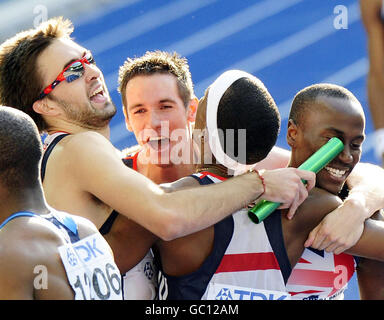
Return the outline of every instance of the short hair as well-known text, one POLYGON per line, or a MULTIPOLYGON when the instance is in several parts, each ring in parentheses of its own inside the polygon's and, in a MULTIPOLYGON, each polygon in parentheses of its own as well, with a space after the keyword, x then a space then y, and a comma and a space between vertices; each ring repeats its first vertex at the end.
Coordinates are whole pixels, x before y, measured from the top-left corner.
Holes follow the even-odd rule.
POLYGON ((0 180, 3 186, 9 190, 17 192, 23 188, 36 186, 39 181, 40 162, 42 155, 42 145, 39 133, 35 123, 26 113, 9 107, 0 106, 0 180))
POLYGON ((234 129, 234 139, 233 150, 226 150, 226 134, 224 134, 224 141, 221 141, 224 152, 229 156, 235 156, 233 151, 238 150, 239 143, 238 138, 238 129, 246 129, 246 164, 251 164, 259 162, 266 157, 276 142, 280 129, 280 115, 278 109, 274 100, 262 82, 256 78, 243 77, 235 81, 225 92, 220 100, 217 113, 217 127, 225 132, 228 129, 234 129))
POLYGON ((119 84, 118 90, 121 94, 124 112, 127 107, 126 94, 126 86, 129 81, 136 76, 143 75, 152 75, 157 73, 174 75, 177 80, 177 85, 179 94, 186 108, 194 95, 192 79, 190 73, 187 59, 182 57, 175 52, 171 53, 163 51, 157 50, 155 51, 148 51, 142 56, 134 59, 128 58, 125 62, 119 69, 119 76, 118 80, 119 84))
POLYGON ((295 96, 293 100, 289 116, 289 119, 293 121, 296 125, 300 125, 303 115, 311 108, 318 103, 317 99, 320 97, 329 97, 345 99, 358 102, 357 98, 347 89, 341 86, 333 84, 325 83, 320 83, 311 85, 299 91, 295 96))
POLYGON ((36 28, 31 29, 19 33, 2 43, 0 47, 0 104, 6 105, 12 107, 22 110, 32 117, 40 131, 45 131, 46 125, 41 115, 33 111, 33 103, 38 99, 39 95, 43 89, 44 83, 37 66, 37 59, 42 52, 51 44, 54 39, 65 37, 69 39, 73 29, 72 23, 68 20, 59 17, 53 18, 41 24, 36 28))

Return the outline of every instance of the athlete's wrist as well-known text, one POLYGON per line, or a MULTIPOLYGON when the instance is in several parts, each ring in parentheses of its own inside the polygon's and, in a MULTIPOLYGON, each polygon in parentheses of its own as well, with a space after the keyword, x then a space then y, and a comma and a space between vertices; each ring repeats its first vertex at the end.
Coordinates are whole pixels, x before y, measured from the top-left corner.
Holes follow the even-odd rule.
POLYGON ((372 208, 369 207, 365 198, 364 195, 355 192, 355 193, 349 195, 344 201, 343 206, 350 209, 350 212, 357 214, 361 216, 362 220, 368 219, 376 210, 372 208))
POLYGON ((245 174, 250 177, 254 187, 251 189, 254 190, 254 198, 253 200, 260 198, 266 191, 266 186, 265 181, 263 175, 262 175, 265 170, 261 170, 251 169, 245 174))

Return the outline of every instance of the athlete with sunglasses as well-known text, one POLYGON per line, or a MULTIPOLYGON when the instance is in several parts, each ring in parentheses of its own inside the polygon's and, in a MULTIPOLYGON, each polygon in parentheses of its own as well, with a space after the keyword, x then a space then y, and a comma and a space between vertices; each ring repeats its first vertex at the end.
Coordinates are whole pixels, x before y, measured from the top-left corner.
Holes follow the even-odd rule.
POLYGON ((131 219, 139 224, 135 228, 145 228, 163 239, 168 240, 200 230, 215 223, 258 197, 282 203, 293 212, 306 197, 315 180, 314 174, 291 168, 265 171, 263 175, 264 185, 256 173, 247 173, 222 184, 218 185, 166 193, 157 185, 142 175, 126 167, 121 160, 119 153, 109 141, 109 122, 117 111, 111 100, 100 69, 90 61, 86 50, 69 38, 73 28, 69 21, 60 18, 48 20, 37 28, 19 34, 0 45, 0 100, 3 104, 20 109, 31 115, 41 132, 47 132, 51 141, 44 154, 50 156, 46 163, 43 185, 48 203, 54 208, 77 214, 89 219, 103 232, 114 253, 117 264, 123 274, 142 259, 140 248, 146 244, 144 237, 127 239, 132 231, 122 220, 131 219), (308 186, 304 187, 300 179, 308 180, 308 186), (55 133, 57 138, 51 139, 55 133), (114 214, 114 210, 122 214, 114 214))

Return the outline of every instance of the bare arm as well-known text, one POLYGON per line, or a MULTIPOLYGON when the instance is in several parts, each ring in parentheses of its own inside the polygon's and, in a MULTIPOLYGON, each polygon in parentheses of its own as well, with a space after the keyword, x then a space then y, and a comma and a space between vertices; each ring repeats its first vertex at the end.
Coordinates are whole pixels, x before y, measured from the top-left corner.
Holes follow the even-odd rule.
POLYGON ((384 170, 378 166, 366 163, 359 163, 354 169, 348 178, 347 183, 350 190, 348 197, 345 200, 337 209, 328 214, 316 228, 311 231, 305 245, 321 250, 324 249, 329 252, 333 252, 337 254, 341 253, 355 244, 362 234, 365 220, 373 215, 378 210, 384 207, 384 170))
MULTIPOLYGON (((94 132, 88 132, 74 135, 66 146, 66 155, 68 166, 67 171, 80 189, 93 195, 122 214, 130 218, 166 241, 200 230, 217 222, 261 195, 263 191, 262 184, 256 173, 248 173, 218 184, 168 193, 164 192, 160 187, 142 175, 126 167, 117 155, 114 148, 107 139, 94 132)), ((301 171, 293 168, 288 168, 275 171, 265 171, 264 177, 268 190, 262 195, 265 199, 282 203, 287 207, 299 205, 304 199, 298 199, 297 194, 304 188, 301 179, 309 180, 309 189, 313 187, 315 178, 314 173, 301 171), (284 180, 284 186, 280 182, 284 180)))
POLYGON ((384 261, 384 221, 379 221, 375 220, 371 219, 367 219, 364 225, 364 230, 362 235, 358 242, 352 247, 345 252, 353 255, 360 256, 365 258, 377 260, 384 261))
POLYGON ((367 83, 369 104, 372 115, 372 119, 375 125, 375 128, 384 128, 384 107, 383 103, 384 99, 384 25, 380 16, 381 4, 381 0, 360 0, 360 4, 362 19, 366 31, 368 43, 369 65, 368 81, 367 83))
POLYGON ((15 219, 8 223, 1 231, 0 242, 7 245, 0 245, 0 300, 8 299, 17 300, 45 300, 47 299, 74 300, 74 293, 67 279, 63 264, 59 257, 58 246, 65 243, 60 231, 49 222, 42 219, 24 217, 15 219))
POLYGON ((384 300, 384 262, 369 259, 361 258, 356 269, 359 288, 360 296, 361 300, 384 300))
POLYGON ((15 246, 15 243, 9 241, 9 245, 5 246, 1 251, 0 276, 0 300, 33 300, 33 270, 34 266, 26 259, 26 255, 22 248, 24 248, 15 246))
MULTIPOLYGON (((384 300, 384 262, 365 258, 360 258, 356 269, 357 273, 357 277, 359 286, 360 298, 363 300, 384 300)), ((383 222, 384 218, 380 211, 373 215, 372 219, 383 222)), ((371 241, 373 241, 370 247, 368 243, 368 248, 377 246, 376 241, 377 241, 375 236, 371 241)), ((376 238, 379 239, 380 235, 376 238)))
POLYGON ((275 146, 272 149, 265 159, 264 159, 256 164, 255 168, 259 170, 264 169, 270 169, 268 170, 287 167, 289 163, 291 152, 289 151, 275 146))

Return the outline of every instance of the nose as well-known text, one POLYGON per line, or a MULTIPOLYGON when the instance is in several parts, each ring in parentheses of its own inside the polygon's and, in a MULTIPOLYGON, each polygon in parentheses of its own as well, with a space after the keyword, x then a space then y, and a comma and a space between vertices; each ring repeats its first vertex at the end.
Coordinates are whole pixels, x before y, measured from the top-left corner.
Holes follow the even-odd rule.
POLYGON ((161 118, 159 114, 157 112, 153 111, 149 114, 148 124, 152 129, 156 129, 160 127, 161 125, 161 118))
POLYGON ((102 73, 101 74, 101 70, 96 66, 97 65, 84 63, 85 72, 85 76, 86 82, 89 82, 100 77, 102 73))
POLYGON ((349 164, 353 162, 353 155, 352 155, 350 147, 347 145, 345 145, 344 150, 339 154, 339 158, 343 163, 347 163, 349 164))

